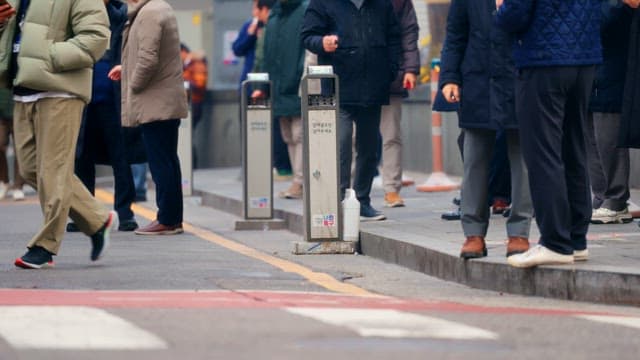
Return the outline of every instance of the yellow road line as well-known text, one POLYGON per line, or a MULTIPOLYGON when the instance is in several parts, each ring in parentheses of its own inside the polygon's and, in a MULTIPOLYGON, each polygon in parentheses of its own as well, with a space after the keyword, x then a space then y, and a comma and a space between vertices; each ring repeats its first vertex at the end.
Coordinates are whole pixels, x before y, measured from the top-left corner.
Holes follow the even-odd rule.
MULTIPOLYGON (((316 272, 311 269, 293 262, 275 257, 237 242, 222 237, 210 231, 185 222, 183 226, 186 231, 210 242, 232 251, 269 264, 284 271, 297 274, 305 278, 310 282, 332 291, 343 294, 358 296, 379 296, 360 287, 342 282, 325 273, 316 272)), ((132 210, 137 214, 150 220, 156 219, 156 212, 144 207, 136 204, 132 204, 132 210)), ((97 199, 109 204, 113 204, 113 194, 101 189, 96 189, 95 194, 97 199)))

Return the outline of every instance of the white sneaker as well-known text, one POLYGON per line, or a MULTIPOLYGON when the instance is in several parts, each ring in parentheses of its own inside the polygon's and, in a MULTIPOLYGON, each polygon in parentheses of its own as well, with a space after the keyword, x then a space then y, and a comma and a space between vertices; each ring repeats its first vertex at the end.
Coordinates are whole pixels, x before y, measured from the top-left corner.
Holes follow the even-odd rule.
POLYGON ((583 249, 585 250, 574 250, 573 257, 575 262, 576 261, 587 261, 589 257, 589 250, 587 249, 583 249))
POLYGON ((25 199, 25 195, 23 191, 20 189, 16 189, 12 191, 12 196, 14 201, 21 201, 25 199))
POLYGON ((627 207, 620 211, 616 211, 602 207, 593 210, 591 218, 591 223, 596 224, 604 224, 617 223, 619 224, 631 222, 633 218, 627 207))
POLYGON ((8 185, 1 181, 0 182, 0 199, 2 199, 6 196, 8 189, 8 185))
POLYGON ((555 265, 572 264, 574 261, 574 255, 566 255, 555 252, 541 245, 536 245, 524 253, 513 255, 507 258, 508 263, 514 267, 523 268, 531 267, 541 265, 555 265))

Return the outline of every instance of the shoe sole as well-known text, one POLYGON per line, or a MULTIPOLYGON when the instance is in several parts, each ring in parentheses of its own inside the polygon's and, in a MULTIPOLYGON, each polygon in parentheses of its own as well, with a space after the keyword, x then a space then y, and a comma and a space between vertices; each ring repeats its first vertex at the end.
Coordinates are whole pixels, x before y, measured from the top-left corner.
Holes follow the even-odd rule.
POLYGON ((110 232, 113 227, 115 223, 115 219, 117 215, 118 214, 114 211, 110 211, 109 213, 109 217, 106 224, 104 232, 104 240, 102 249, 95 259, 92 259, 93 262, 98 261, 103 258, 108 249, 110 245, 110 232))
POLYGON ((382 215, 378 215, 380 216, 368 217, 366 217, 360 216, 360 221, 363 222, 381 221, 386 219, 386 216, 382 215))
POLYGON ((589 221, 593 224, 622 224, 629 223, 633 221, 633 217, 630 215, 627 217, 607 217, 592 219, 589 221))
POLYGON ((575 260, 574 260, 572 256, 570 260, 558 260, 547 262, 535 264, 525 264, 513 261, 513 256, 507 258, 508 263, 512 266, 518 268, 526 268, 547 265, 569 265, 573 264, 575 260))
POLYGON ((481 252, 461 252, 460 254, 460 258, 467 260, 468 259, 474 259, 479 258, 486 257, 488 253, 486 248, 481 252))
POLYGON ((389 203, 385 202, 385 207, 390 208, 405 207, 405 206, 404 202, 399 202, 389 203))
POLYGON ((514 251, 508 251, 506 254, 506 256, 507 258, 514 255, 521 254, 527 251, 528 250, 516 250, 514 251))
POLYGON ((183 228, 179 228, 172 230, 168 230, 157 232, 151 232, 135 230, 134 233, 137 235, 173 235, 180 234, 184 232, 183 228))
POLYGON ((42 264, 41 265, 29 263, 24 261, 20 258, 17 258, 14 263, 15 266, 20 268, 27 269, 36 269, 51 268, 55 266, 55 263, 52 261, 42 264))

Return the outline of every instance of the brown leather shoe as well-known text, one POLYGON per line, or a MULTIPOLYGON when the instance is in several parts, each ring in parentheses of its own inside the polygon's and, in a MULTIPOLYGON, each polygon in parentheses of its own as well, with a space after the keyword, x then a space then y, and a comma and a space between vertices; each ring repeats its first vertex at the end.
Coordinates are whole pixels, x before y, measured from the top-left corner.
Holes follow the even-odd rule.
POLYGON ((183 233, 183 229, 181 223, 173 225, 166 225, 160 224, 156 219, 149 224, 143 228, 139 228, 135 230, 135 234, 140 235, 170 235, 183 233))
POLYGON ((487 251, 485 242, 484 237, 480 236, 468 236, 461 250, 460 257, 464 259, 480 258, 487 256, 487 251))
POLYGON ((513 255, 522 253, 526 252, 529 248, 529 242, 527 238, 519 237, 509 237, 508 239, 506 256, 509 257, 513 255))

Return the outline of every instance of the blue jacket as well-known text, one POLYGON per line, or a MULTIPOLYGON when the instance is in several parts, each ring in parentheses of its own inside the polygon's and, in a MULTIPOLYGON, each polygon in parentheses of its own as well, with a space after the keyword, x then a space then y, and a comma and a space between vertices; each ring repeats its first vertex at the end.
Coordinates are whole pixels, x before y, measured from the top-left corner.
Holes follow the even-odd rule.
POLYGON ((245 58, 242 72, 240 80, 240 85, 247 78, 247 74, 253 69, 255 54, 255 50, 257 38, 256 34, 252 35, 248 34, 247 30, 253 20, 251 19, 244 23, 239 32, 236 39, 232 45, 232 49, 235 56, 245 58))
POLYGON ((107 75, 111 68, 121 63, 122 35, 127 18, 127 5, 119 1, 111 1, 106 5, 107 13, 109 18, 111 35, 109 48, 98 62, 94 66, 91 103, 110 103, 114 102, 120 114, 120 82, 113 81, 108 79, 107 75))
POLYGON ((495 25, 493 17, 495 10, 495 0, 453 0, 448 14, 446 35, 441 56, 441 71, 439 81, 439 89, 450 83, 459 85, 461 89, 461 102, 459 112, 459 127, 464 128, 479 128, 497 130, 505 128, 517 128, 515 113, 515 69, 511 54, 512 46, 512 36, 495 25))
POLYGON ((389 92, 391 83, 398 73, 401 50, 400 27, 390 0, 364 0, 359 10, 351 0, 311 0, 305 15, 301 34, 304 47, 318 55, 318 65, 333 65, 334 71, 339 76, 340 101, 341 105, 362 106, 384 105, 389 103, 389 92), (323 36, 331 34, 337 35, 339 39, 338 50, 332 53, 325 52, 322 45, 323 36))
POLYGON ((600 43, 600 28, 601 0, 505 0, 502 6, 497 10, 496 21, 505 30, 516 34, 516 41, 514 45, 514 58, 517 68, 549 66, 574 66, 599 64, 602 60, 602 51, 600 43))
POLYGON ((623 4, 621 0, 618 0, 612 4, 608 2, 603 3, 601 38, 603 49, 603 64, 598 66, 590 103, 590 111, 605 113, 620 113, 622 109, 622 101, 626 75, 630 27, 633 12, 630 7, 623 4))

